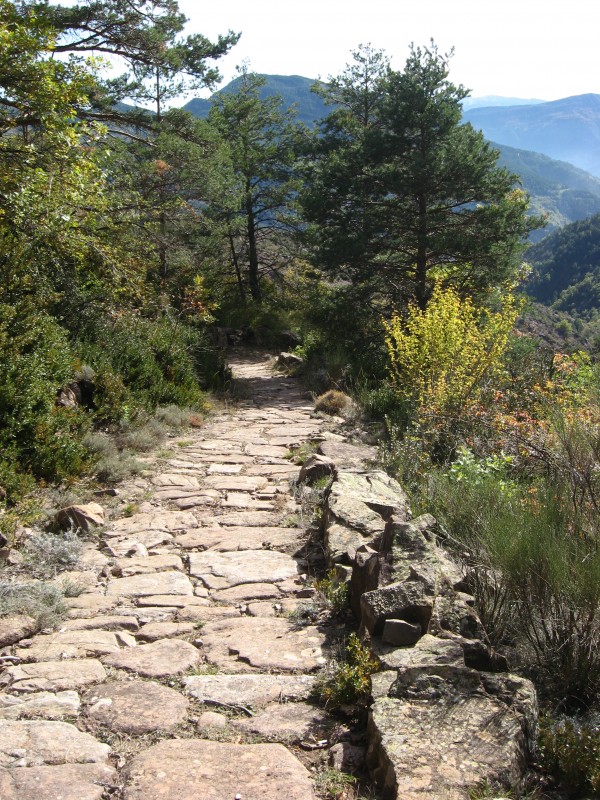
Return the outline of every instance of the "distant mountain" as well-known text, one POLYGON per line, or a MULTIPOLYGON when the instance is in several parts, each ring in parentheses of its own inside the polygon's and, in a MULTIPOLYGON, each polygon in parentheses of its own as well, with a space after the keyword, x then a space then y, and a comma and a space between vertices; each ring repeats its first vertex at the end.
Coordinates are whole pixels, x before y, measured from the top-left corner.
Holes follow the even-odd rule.
MULTIPOLYGON (((316 121, 321 119, 327 115, 330 109, 319 96, 310 91, 316 80, 300 76, 262 75, 266 80, 265 85, 259 89, 259 94, 261 98, 277 95, 282 97, 286 108, 295 104, 297 111, 297 120, 312 127, 316 121)), ((190 101, 183 108, 200 118, 205 118, 208 114, 213 100, 197 98, 190 101)), ((235 92, 242 78, 236 78, 213 96, 213 98, 222 92, 235 92)))
POLYGON ((465 98, 462 103, 464 112, 474 108, 499 106, 502 107, 539 104, 546 101, 535 99, 526 99, 493 95, 487 96, 465 98))
MULTIPOLYGON (((532 212, 539 214, 544 213, 548 215, 548 226, 532 235, 536 241, 558 227, 600 212, 600 180, 566 162, 558 162, 545 155, 496 143, 502 139, 491 137, 501 154, 500 163, 520 176, 524 187, 531 197, 532 212)), ((315 81, 306 77, 294 76, 264 75, 267 81, 261 89, 261 97, 280 95, 283 99, 285 108, 296 104, 299 120, 310 126, 328 114, 331 109, 310 90, 315 81)), ((541 108, 552 104, 536 101, 491 96, 486 98, 468 98, 464 103, 497 103, 496 108, 475 109, 465 114, 466 118, 479 111, 513 112, 517 104, 532 103, 519 108, 528 109, 541 108), (505 106, 511 102, 514 106, 505 106)), ((199 117, 206 118, 211 106, 211 99, 196 98, 188 102, 184 108, 199 117)), ((219 91, 232 92, 236 90, 240 79, 236 79, 219 91)))
POLYGON ((528 287, 528 293, 541 303, 552 306, 555 310, 566 311, 575 315, 590 316, 600 309, 600 213, 587 219, 573 223, 559 230, 528 249, 526 259, 536 269, 528 287))
POLYGON ((545 228, 532 234, 532 241, 538 241, 556 229, 572 222, 583 219, 600 212, 600 179, 566 162, 557 161, 538 153, 509 147, 492 142, 492 145, 500 151, 499 163, 520 176, 523 188, 530 194, 531 210, 536 214, 547 214, 547 224, 545 228))
POLYGON ((486 137, 503 145, 534 151, 562 161, 566 161, 596 176, 600 176, 600 94, 586 94, 554 101, 524 106, 474 108, 465 112, 464 119, 483 132, 486 137))

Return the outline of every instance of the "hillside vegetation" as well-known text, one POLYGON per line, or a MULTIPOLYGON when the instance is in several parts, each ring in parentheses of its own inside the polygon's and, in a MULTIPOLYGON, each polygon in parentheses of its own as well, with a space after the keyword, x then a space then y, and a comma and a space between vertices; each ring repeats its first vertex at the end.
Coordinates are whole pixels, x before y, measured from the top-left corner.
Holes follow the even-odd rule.
POLYGON ((590 318, 596 315, 600 307, 600 213, 589 218, 572 224, 553 234, 527 251, 527 259, 536 270, 528 286, 528 292, 540 302, 550 305, 555 309, 567 311, 575 315, 590 318))
POLYGON ((566 161, 596 176, 600 176, 600 94, 585 94, 544 103, 526 106, 475 108, 465 112, 465 120, 484 133, 491 140, 513 147, 531 150, 561 161, 566 161))

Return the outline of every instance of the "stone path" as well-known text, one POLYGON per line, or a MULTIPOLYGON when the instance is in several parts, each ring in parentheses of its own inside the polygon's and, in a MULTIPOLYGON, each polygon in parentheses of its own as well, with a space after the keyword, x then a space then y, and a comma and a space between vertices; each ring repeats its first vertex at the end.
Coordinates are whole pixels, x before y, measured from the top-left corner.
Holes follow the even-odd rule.
POLYGON ((328 656, 328 631, 314 626, 296 627, 288 614, 311 593, 301 550, 306 537, 300 509, 290 493, 289 482, 299 469, 284 456, 307 439, 327 436, 307 397, 293 380, 272 373, 265 357, 248 357, 230 365, 246 399, 187 435, 177 453, 153 477, 136 480, 127 497, 140 506, 132 515, 108 521, 97 547, 86 547, 79 571, 67 575, 85 590, 67 601, 71 610, 59 630, 19 641, 11 650, 16 659, 2 672, 0 700, 0 797, 4 800, 242 800, 314 800, 312 773, 301 762, 293 743, 320 741, 328 724, 323 711, 307 702, 315 674, 328 656))

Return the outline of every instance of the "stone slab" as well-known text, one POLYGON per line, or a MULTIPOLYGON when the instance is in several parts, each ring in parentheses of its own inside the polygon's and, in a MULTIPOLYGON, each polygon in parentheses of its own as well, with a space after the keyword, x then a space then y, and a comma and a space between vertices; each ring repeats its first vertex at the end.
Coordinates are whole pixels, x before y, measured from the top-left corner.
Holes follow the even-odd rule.
POLYGON ((105 763, 110 752, 110 746, 99 742, 89 734, 81 732, 73 725, 56 721, 24 721, 0 720, 0 766, 10 768, 72 763, 105 763))
POLYGON ((104 681, 106 677, 106 672, 101 662, 95 659, 85 659, 79 660, 41 662, 8 667, 1 676, 12 692, 62 691, 67 690, 77 690, 104 681))
POLYGON ((262 800, 281 800, 283 790, 287 800, 314 800, 312 782, 306 769, 283 745, 273 744, 241 745, 188 739, 163 741, 134 758, 126 770, 127 780, 123 800, 225 800, 239 795, 243 798, 256 798, 262 800))
POLYGON ((103 534, 107 536, 122 536, 142 531, 158 531, 171 532, 198 527, 197 519, 190 512, 174 511, 164 511, 152 513, 140 513, 114 521, 103 534))
POLYGON ((185 680, 186 693, 203 703, 208 702, 226 705, 240 705, 253 708, 266 706, 268 703, 303 700, 308 698, 314 686, 315 677, 308 675, 263 674, 191 676, 185 680))
POLYGON ((196 626, 192 623, 178 622, 154 622, 145 625, 141 628, 136 637, 139 641, 146 642, 152 642, 157 640, 183 636, 189 636, 197 632, 196 626))
POLYGON ((157 731, 170 731, 185 720, 188 707, 188 700, 175 690, 151 681, 133 681, 109 682, 85 694, 84 700, 87 706, 85 714, 90 721, 101 725, 116 733, 124 733, 130 735, 141 735, 157 731))
POLYGON ((115 576, 122 577, 127 577, 139 574, 152 573, 170 570, 183 570, 183 564, 180 557, 175 554, 163 554, 165 555, 141 556, 134 556, 127 558, 118 559, 113 567, 112 572, 115 576))
POLYGON ((183 673, 191 667, 196 665, 200 659, 200 655, 197 649, 187 642, 174 639, 167 639, 139 646, 115 655, 108 656, 102 661, 107 665, 131 672, 135 672, 145 677, 156 678, 162 678, 183 673))
POLYGON ((302 533, 300 529, 270 526, 262 527, 249 527, 202 528, 179 535, 174 539, 177 545, 186 549, 213 550, 223 552, 239 550, 279 549, 288 548, 299 543, 299 538, 302 533))
POLYGON ((315 627, 311 626, 297 629, 284 618, 241 617, 208 622, 202 630, 202 640, 207 659, 221 667, 242 670, 250 668, 267 671, 288 672, 310 672, 322 667, 326 663, 325 635, 315 627))
POLYGON ((246 583, 276 583, 297 576, 299 572, 297 562, 290 556, 277 551, 267 550, 246 550, 244 551, 222 552, 210 551, 190 554, 190 574, 201 579, 210 575, 225 579, 230 586, 246 583))
POLYGON ((0 797, 4 800, 102 800, 106 786, 114 785, 117 780, 116 770, 105 764, 60 764, 62 765, 31 767, 11 769, 0 768, 0 797))
POLYGON ((193 595, 193 587, 188 577, 178 570, 144 574, 140 574, 129 577, 112 579, 109 583, 107 589, 107 596, 136 597, 158 595, 180 595, 189 596, 193 595))
POLYGON ((268 741, 294 743, 311 737, 315 740, 325 739, 327 730, 331 725, 331 720, 325 710, 306 703, 281 703, 271 704, 250 718, 238 718, 231 721, 231 726, 248 734, 256 735, 268 741))
POLYGON ((93 657, 119 652, 122 647, 129 647, 135 645, 135 640, 131 635, 124 631, 84 630, 80 631, 66 631, 46 635, 39 635, 30 640, 31 644, 27 647, 16 648, 15 655, 24 661, 49 661, 57 659, 63 659, 93 657))
POLYGON ((12 695, 0 693, 0 718, 17 720, 22 719, 42 718, 50 720, 58 720, 68 717, 74 717, 79 713, 80 703, 79 695, 74 691, 65 691, 56 693, 46 692, 37 692, 29 694, 12 695))

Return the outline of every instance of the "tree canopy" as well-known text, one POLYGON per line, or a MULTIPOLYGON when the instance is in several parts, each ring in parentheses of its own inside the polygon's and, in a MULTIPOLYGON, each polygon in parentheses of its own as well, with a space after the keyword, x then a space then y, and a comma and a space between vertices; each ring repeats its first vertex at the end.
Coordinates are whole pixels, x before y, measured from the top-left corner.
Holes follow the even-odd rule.
POLYGON ((526 216, 527 196, 514 188, 517 176, 497 166, 498 154, 471 125, 461 125, 461 102, 469 92, 449 81, 449 58, 433 44, 428 48, 413 47, 403 71, 392 71, 382 53, 366 46, 354 53, 354 62, 326 88, 317 90, 338 106, 320 126, 307 167, 307 183, 302 199, 317 263, 326 271, 339 279, 363 286, 370 297, 380 297, 386 305, 404 306, 412 298, 424 309, 436 283, 453 287, 462 294, 481 295, 487 288, 514 276, 520 264, 524 237, 541 222, 526 216))

